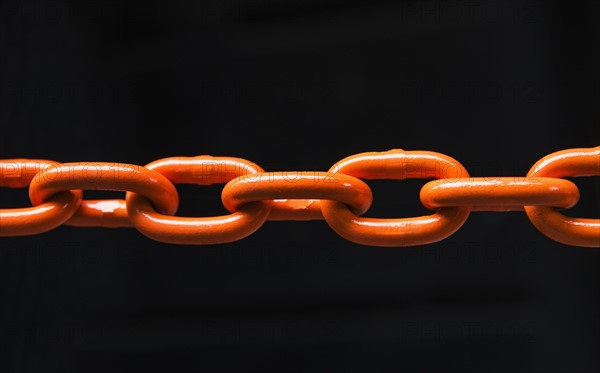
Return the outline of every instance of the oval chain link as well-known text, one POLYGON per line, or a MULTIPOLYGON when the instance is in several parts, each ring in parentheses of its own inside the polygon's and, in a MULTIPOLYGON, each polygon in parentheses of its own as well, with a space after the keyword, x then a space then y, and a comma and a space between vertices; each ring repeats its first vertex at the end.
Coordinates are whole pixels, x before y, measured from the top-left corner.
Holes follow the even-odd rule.
POLYGON ((29 187, 29 196, 33 207, 0 209, 0 236, 18 236, 40 234, 63 225, 106 227, 135 227, 143 234, 157 241, 179 244, 213 244, 237 241, 257 231, 266 220, 325 220, 331 228, 344 238, 360 244, 374 246, 408 246, 429 244, 446 238, 460 228, 472 211, 525 211, 532 224, 541 232, 553 240, 568 245, 587 247, 600 247, 600 219, 567 217, 558 210, 573 207, 579 201, 579 189, 565 177, 600 176, 600 147, 569 149, 547 155, 534 164, 525 177, 470 177, 464 167, 453 158, 436 152, 395 150, 355 154, 338 162, 326 172, 312 171, 288 171, 266 172, 256 164, 240 158, 203 156, 164 158, 143 166, 117 163, 59 163, 54 161, 34 159, 0 159, 0 187, 21 188, 29 187), (385 179, 402 180, 408 178, 437 179, 428 182, 421 188, 420 198, 423 205, 435 213, 426 216, 388 219, 360 217, 370 208, 373 196, 367 184, 359 179, 385 179), (225 184, 221 195, 223 205, 231 214, 211 217, 174 217, 179 203, 179 196, 174 185, 183 183, 200 185, 225 184), (82 200, 84 189, 91 190, 113 190, 126 192, 126 199, 82 200))

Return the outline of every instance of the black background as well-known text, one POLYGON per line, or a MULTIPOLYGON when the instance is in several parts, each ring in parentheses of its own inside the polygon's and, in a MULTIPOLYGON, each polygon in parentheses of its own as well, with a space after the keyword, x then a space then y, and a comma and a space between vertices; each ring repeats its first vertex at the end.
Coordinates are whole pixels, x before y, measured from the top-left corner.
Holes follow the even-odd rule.
MULTIPOLYGON (((29 157, 67 161, 108 161, 144 164, 163 157, 206 154, 243 157, 269 170, 325 170, 341 158, 360 152, 397 149, 438 151, 458 159, 474 175, 524 175, 536 160, 556 150, 599 145, 599 2, 477 1, 209 1, 0 1, 0 158, 29 157)), ((537 231, 522 213, 473 213, 458 233, 436 244, 408 248, 375 248, 354 244, 335 234, 324 222, 268 222, 249 238, 228 245, 176 246, 152 241, 134 230, 63 227, 37 236, 0 239, 0 371, 303 371, 385 372, 408 371, 553 371, 590 372, 600 370, 600 251, 558 244, 537 231)), ((366 216, 396 217, 426 214, 417 197, 424 180, 371 181, 375 203, 366 216)), ((219 187, 180 185, 182 216, 223 214, 219 187)), ((600 194, 595 178, 577 178, 582 200, 569 214, 597 218, 600 194)), ((27 190, 0 189, 3 208, 28 205, 27 190)), ((118 192, 89 192, 87 198, 116 198, 118 192)))

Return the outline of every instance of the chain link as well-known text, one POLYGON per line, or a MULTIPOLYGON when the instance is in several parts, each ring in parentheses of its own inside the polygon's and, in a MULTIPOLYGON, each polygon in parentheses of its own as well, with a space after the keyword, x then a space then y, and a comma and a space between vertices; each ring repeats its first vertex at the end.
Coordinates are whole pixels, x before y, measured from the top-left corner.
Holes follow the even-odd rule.
POLYGON ((537 161, 525 177, 470 177, 466 169, 455 159, 437 152, 395 150, 356 154, 338 162, 326 172, 312 171, 292 171, 266 172, 258 165, 240 158, 206 156, 165 158, 143 166, 115 163, 59 163, 54 161, 31 159, 0 159, 0 186, 15 188, 28 188, 32 207, 9 209, 0 209, 0 236, 19 236, 39 234, 56 228, 64 224, 83 227, 134 227, 150 238, 162 242, 180 244, 217 244, 240 240, 258 230, 266 220, 325 220, 333 230, 346 239, 360 244, 374 246, 414 246, 437 242, 449 236, 459 229, 473 211, 525 211, 529 219, 538 230, 553 240, 568 245, 587 247, 600 247, 600 219, 567 217, 558 211, 575 205, 579 198, 579 191, 576 185, 564 177, 600 176, 600 146, 593 148, 568 149, 550 154, 537 161), (360 217, 370 208, 373 197, 371 190, 362 179, 387 179, 402 180, 409 178, 437 179, 424 184, 420 192, 421 203, 435 212, 431 215, 388 219, 360 217), (180 201, 174 183, 200 185, 223 184, 222 203, 231 214, 221 216, 192 218, 175 216, 180 201), (126 192, 126 200, 83 200, 83 190, 113 190, 126 192))

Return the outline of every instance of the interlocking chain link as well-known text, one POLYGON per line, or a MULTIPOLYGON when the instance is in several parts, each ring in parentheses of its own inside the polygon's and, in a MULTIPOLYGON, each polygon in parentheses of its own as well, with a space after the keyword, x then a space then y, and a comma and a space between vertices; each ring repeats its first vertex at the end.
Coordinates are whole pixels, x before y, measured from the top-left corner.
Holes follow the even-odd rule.
POLYGON ((325 220, 333 230, 346 239, 363 245, 380 246, 414 246, 437 242, 451 235, 462 226, 472 211, 524 211, 536 228, 551 239, 567 245, 587 247, 600 247, 600 219, 567 217, 558 210, 573 207, 579 201, 579 191, 576 185, 564 177, 600 176, 600 147, 560 150, 542 158, 531 168, 526 177, 470 177, 466 169, 455 159, 437 152, 395 150, 356 154, 339 161, 327 171, 290 171, 266 172, 254 163, 240 158, 206 156, 165 158, 143 166, 101 162, 69 163, 32 159, 0 159, 0 186, 15 188, 28 188, 32 207, 0 210, 0 236, 19 236, 40 234, 65 224, 82 227, 134 227, 151 239, 173 244, 216 244, 237 241, 255 232, 268 220, 325 220), (360 217, 370 208, 373 198, 371 190, 362 179, 385 179, 402 180, 408 178, 436 179, 426 183, 420 190, 420 200, 425 207, 434 211, 431 215, 388 219, 360 217), (193 184, 200 185, 223 184, 222 203, 231 214, 211 217, 175 217, 179 202, 178 194, 174 184, 193 184), (126 199, 102 200, 83 200, 83 190, 113 190, 126 192, 126 199))

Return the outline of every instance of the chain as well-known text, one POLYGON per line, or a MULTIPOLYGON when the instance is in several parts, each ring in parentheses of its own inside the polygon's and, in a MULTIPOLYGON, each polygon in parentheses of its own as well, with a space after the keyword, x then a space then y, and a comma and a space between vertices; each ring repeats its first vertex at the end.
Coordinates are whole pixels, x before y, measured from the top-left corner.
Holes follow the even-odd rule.
POLYGON ((341 160, 326 172, 292 171, 266 172, 256 164, 240 158, 206 156, 165 158, 143 166, 117 163, 60 163, 46 160, 20 159, 0 160, 0 185, 15 188, 29 187, 29 196, 33 207, 0 210, 0 236, 18 236, 39 234, 64 225, 87 227, 134 227, 150 238, 162 242, 180 244, 215 244, 237 241, 257 231, 266 220, 325 220, 333 230, 346 239, 363 245, 380 246, 412 246, 437 242, 449 236, 459 229, 473 211, 524 211, 535 227, 551 239, 567 245, 590 247, 600 247, 600 219, 566 217, 558 210, 573 207, 579 200, 579 191, 576 185, 564 177, 600 176, 600 146, 593 148, 570 149, 556 152, 539 159, 525 177, 470 177, 466 169, 455 159, 437 152, 395 150, 357 154, 341 160), (422 186, 419 198, 425 207, 435 211, 429 216, 387 219, 360 217, 372 206, 372 191, 362 179, 387 179, 402 180, 409 178, 435 179, 422 186), (204 185, 223 184, 222 203, 231 214, 220 216, 191 218, 175 216, 180 201, 174 183, 204 185), (125 200, 83 200, 83 190, 109 190, 126 192, 125 200))

